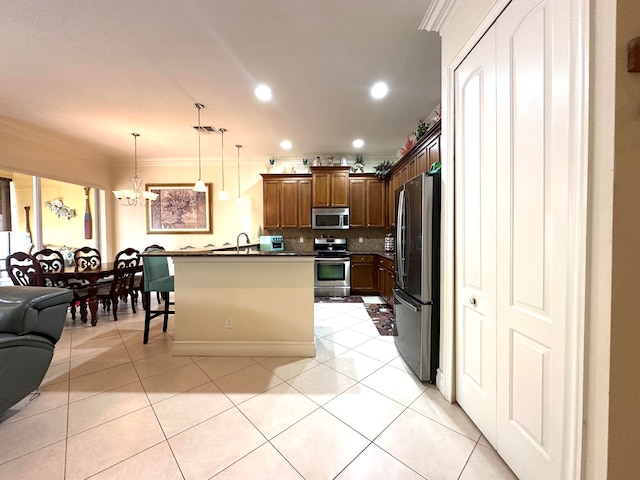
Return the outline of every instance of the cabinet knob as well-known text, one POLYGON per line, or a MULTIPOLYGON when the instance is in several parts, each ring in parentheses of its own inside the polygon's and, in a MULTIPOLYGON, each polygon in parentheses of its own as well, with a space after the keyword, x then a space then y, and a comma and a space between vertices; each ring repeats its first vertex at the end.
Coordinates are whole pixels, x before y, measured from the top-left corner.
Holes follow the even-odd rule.
POLYGON ((469 301, 470 301, 470 304, 475 306, 477 303, 476 299, 474 298, 476 297, 471 297, 469 301))

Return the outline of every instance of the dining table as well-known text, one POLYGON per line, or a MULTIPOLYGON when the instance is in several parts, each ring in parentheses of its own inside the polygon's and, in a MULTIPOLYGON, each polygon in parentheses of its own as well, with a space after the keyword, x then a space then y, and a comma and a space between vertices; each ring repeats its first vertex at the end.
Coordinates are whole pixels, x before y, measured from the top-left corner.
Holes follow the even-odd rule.
MULTIPOLYGON (((97 295, 100 287, 105 285, 108 278, 113 278, 116 269, 115 262, 104 262, 98 268, 81 271, 76 271, 75 266, 68 266, 61 272, 52 272, 44 274, 44 278, 49 280, 54 285, 61 284, 72 290, 87 290, 87 301, 80 304, 80 315, 82 323, 86 323, 88 319, 87 306, 91 315, 91 326, 97 325, 97 313, 99 301, 97 295)), ((134 274, 143 272, 142 262, 137 267, 129 267, 120 270, 127 272, 133 270, 134 274)))

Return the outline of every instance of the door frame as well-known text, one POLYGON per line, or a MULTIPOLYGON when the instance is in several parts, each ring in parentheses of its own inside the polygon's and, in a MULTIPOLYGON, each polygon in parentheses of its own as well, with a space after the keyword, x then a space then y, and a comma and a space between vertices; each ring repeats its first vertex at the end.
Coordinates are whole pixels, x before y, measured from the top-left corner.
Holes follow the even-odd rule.
MULTIPOLYGON (((582 458, 584 378, 584 356, 586 301, 588 185, 589 95, 590 21, 589 0, 569 0, 571 6, 572 28, 568 38, 573 52, 571 69, 573 86, 570 110, 573 121, 569 128, 571 135, 570 154, 575 162, 575 182, 570 193, 572 200, 570 220, 575 228, 570 232, 573 248, 568 267, 571 274, 567 281, 567 303, 566 362, 567 378, 575 381, 565 384, 565 435, 562 454, 568 461, 564 466, 566 478, 580 478, 582 458)), ((436 385, 446 399, 455 402, 455 229, 455 191, 454 124, 455 70, 509 4, 511 0, 495 0, 486 13, 480 20, 449 63, 442 65, 442 131, 441 135, 442 179, 442 265, 440 366, 438 370, 436 385)), ((433 0, 419 28, 444 35, 454 17, 463 15, 465 0, 433 0)))

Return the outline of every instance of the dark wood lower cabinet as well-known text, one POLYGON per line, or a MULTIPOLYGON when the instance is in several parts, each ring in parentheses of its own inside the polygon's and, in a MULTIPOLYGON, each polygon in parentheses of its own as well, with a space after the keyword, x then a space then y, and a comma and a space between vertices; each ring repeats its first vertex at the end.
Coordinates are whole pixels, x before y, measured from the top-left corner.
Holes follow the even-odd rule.
POLYGON ((376 292, 374 262, 374 255, 351 255, 351 293, 357 295, 370 295, 376 292))
POLYGON ((393 260, 377 255, 354 255, 351 255, 351 293, 355 295, 364 295, 379 294, 388 304, 393 305, 393 291, 395 279, 394 272, 394 264, 393 260))
POLYGON ((377 256, 377 285, 379 294, 388 304, 393 305, 393 291, 395 279, 394 266, 394 262, 391 260, 383 257, 377 256))

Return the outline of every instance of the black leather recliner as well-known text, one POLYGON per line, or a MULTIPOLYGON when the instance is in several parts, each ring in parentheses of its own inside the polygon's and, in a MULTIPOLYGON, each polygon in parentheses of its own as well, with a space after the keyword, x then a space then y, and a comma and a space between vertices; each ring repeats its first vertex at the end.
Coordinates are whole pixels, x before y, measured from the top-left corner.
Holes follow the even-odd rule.
POLYGON ((55 344, 59 339, 63 329, 68 305, 73 296, 70 290, 59 288, 27 286, 2 286, 0 290, 0 415, 39 387, 52 359, 55 344))

